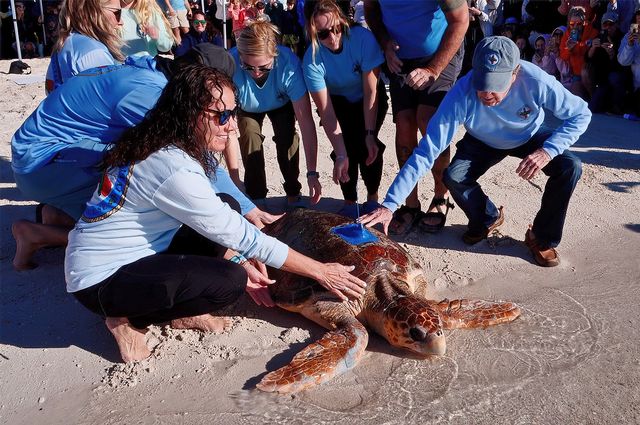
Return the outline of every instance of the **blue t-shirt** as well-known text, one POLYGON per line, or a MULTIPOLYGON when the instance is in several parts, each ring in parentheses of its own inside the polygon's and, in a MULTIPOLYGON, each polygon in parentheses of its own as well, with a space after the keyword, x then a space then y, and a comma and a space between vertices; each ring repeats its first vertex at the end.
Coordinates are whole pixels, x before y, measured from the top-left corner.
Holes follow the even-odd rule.
POLYGON ((230 50, 236 64, 233 80, 238 89, 240 108, 246 112, 259 113, 270 111, 281 107, 290 101, 296 101, 302 98, 307 91, 299 59, 293 53, 288 47, 277 46, 278 54, 274 59, 273 69, 270 71, 267 79, 262 87, 258 86, 249 73, 241 68, 239 54, 236 47, 230 50))
POLYGON ((339 53, 335 53, 320 44, 314 57, 311 46, 307 49, 303 62, 303 70, 306 84, 309 92, 317 92, 326 88, 331 95, 338 95, 346 97, 348 101, 353 103, 363 99, 363 94, 362 72, 368 72, 384 63, 384 55, 373 35, 369 30, 361 27, 355 27, 350 30, 349 36, 343 35, 342 40, 342 48, 339 53))
POLYGON ((591 114, 585 101, 569 92, 552 76, 530 62, 521 61, 521 68, 517 77, 503 101, 495 106, 485 106, 478 98, 477 93, 471 85, 473 70, 460 79, 448 93, 428 124, 426 133, 393 182, 384 200, 383 205, 393 211, 404 201, 421 177, 430 170, 435 160, 453 139, 460 125, 464 125, 467 132, 487 145, 497 149, 512 149, 527 143, 531 137, 537 133, 544 121, 545 109, 563 122, 549 137, 543 144, 543 149, 553 158, 568 149, 587 128, 591 118, 591 114))
POLYGON ((101 66, 117 64, 105 45, 98 41, 92 38, 82 34, 72 32, 65 41, 63 46, 59 52, 54 52, 51 57, 51 60, 46 73, 46 92, 50 93, 65 82, 72 77, 85 70, 101 66))
MULTIPOLYGON (((125 65, 113 65, 90 69, 81 73, 47 96, 16 132, 12 140, 12 166, 14 173, 27 174, 45 165, 60 151, 79 142, 94 142, 106 145, 118 139, 124 130, 139 123, 149 109, 153 107, 167 82, 163 73, 155 70, 155 62, 152 57, 128 58, 125 65)), ((86 163, 89 167, 97 162, 93 154, 89 159, 78 158, 79 163, 86 163)))
MULTIPOLYGON (((171 7, 177 12, 178 11, 186 10, 186 6, 185 5, 184 0, 170 0, 171 7)), ((166 3, 165 6, 161 7, 164 9, 166 7, 166 3)))
POLYGON ((400 59, 410 59, 428 57, 432 56, 437 50, 447 26, 447 22, 444 14, 436 0, 379 0, 383 22, 392 39, 398 43, 399 47, 397 54, 400 59))

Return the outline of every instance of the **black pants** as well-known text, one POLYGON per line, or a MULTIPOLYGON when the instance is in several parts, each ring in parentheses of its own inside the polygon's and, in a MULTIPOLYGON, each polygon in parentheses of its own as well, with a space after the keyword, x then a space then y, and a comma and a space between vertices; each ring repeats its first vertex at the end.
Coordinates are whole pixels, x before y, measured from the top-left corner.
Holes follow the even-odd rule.
MULTIPOLYGON (((165 322, 175 319, 209 313, 231 304, 241 296, 246 287, 247 275, 243 267, 222 258, 226 248, 202 236, 184 224, 177 233, 166 251, 140 259, 130 264, 123 266, 114 274, 98 284, 74 293, 77 300, 91 311, 104 317, 127 317, 134 327, 144 328, 151 324, 165 322)), ((222 194, 221 198, 231 205, 233 209, 239 210, 239 205, 227 195, 222 194)))
MULTIPOLYGON (((265 137, 262 133, 264 117, 268 116, 272 124, 278 164, 284 180, 283 187, 287 196, 296 196, 300 194, 302 186, 298 180, 299 174, 299 137, 296 131, 295 122, 295 114, 292 103, 288 103, 281 107, 264 113, 252 113, 240 110, 238 117, 238 125, 240 134, 239 141, 242 158, 245 170, 244 182, 247 195, 251 199, 265 198, 268 193, 266 175, 266 170, 263 147, 265 137)), ((269 170, 270 175, 274 170, 269 170)))
MULTIPOLYGON (((381 181, 385 145, 377 137, 378 133, 384 120, 388 107, 387 97, 384 84, 378 84, 378 105, 375 130, 376 134, 376 141, 379 149, 377 159, 370 165, 365 165, 368 154, 365 141, 366 137, 363 104, 363 100, 353 103, 348 101, 345 97, 336 95, 330 96, 334 111, 341 128, 349 162, 349 181, 340 184, 344 199, 348 201, 357 201, 357 193, 358 170, 359 170, 369 195, 377 192, 381 181)), ((331 157, 335 162, 335 153, 332 152, 331 157)))

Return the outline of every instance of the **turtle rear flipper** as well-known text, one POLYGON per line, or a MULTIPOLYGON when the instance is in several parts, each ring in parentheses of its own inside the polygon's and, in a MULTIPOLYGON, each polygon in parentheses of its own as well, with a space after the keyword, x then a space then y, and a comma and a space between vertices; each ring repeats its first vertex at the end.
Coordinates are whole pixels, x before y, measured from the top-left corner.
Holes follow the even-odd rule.
POLYGON ((265 392, 294 393, 327 381, 355 367, 365 350, 368 342, 368 334, 366 329, 356 318, 352 318, 335 329, 326 333, 318 340, 309 345, 295 355, 289 364, 275 371, 269 373, 257 384, 257 388, 265 392))
POLYGON ((452 300, 445 299, 437 304, 443 324, 443 328, 447 329, 466 328, 484 328, 490 326, 508 322, 515 320, 520 314, 520 309, 516 304, 509 302, 497 302, 481 300, 468 300, 464 299, 452 300))

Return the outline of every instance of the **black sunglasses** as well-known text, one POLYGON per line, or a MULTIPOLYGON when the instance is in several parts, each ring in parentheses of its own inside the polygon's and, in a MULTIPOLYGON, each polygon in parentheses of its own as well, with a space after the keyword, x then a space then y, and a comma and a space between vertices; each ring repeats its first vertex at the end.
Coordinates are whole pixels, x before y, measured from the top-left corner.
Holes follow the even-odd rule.
POLYGON ((216 116, 220 125, 224 125, 232 118, 236 118, 238 111, 238 107, 231 110, 225 110, 221 111, 212 109, 205 109, 205 111, 212 114, 216 116))
POLYGON ((262 73, 266 73, 271 71, 273 67, 273 61, 272 63, 268 65, 254 66, 248 65, 242 62, 241 63, 240 65, 243 70, 250 72, 257 71, 262 73))
POLYGON ((122 8, 105 7, 105 8, 113 13, 117 21, 119 22, 121 21, 122 9, 122 8))
POLYGON ((324 40, 328 38, 331 33, 336 34, 336 35, 341 33, 342 31, 341 25, 335 25, 331 27, 323 29, 317 31, 317 35, 320 40, 324 40))

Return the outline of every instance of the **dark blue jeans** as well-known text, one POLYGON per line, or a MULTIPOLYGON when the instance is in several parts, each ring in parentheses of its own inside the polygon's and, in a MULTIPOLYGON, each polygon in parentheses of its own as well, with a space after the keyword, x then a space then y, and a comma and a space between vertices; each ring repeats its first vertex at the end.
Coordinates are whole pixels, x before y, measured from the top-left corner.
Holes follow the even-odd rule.
MULTIPOLYGON (((523 158, 540 148, 551 133, 547 131, 539 131, 525 144, 513 149, 494 149, 467 133, 457 145, 457 151, 449 166, 444 173, 444 182, 455 201, 465 213, 469 221, 469 230, 475 233, 484 230, 498 218, 498 211, 495 205, 482 190, 477 180, 490 168, 508 156, 523 158)), ((533 225, 533 232, 542 246, 556 247, 560 242, 569 201, 582 172, 581 160, 572 153, 566 151, 551 160, 542 170, 549 177, 544 190, 540 209, 535 218, 533 225)))

